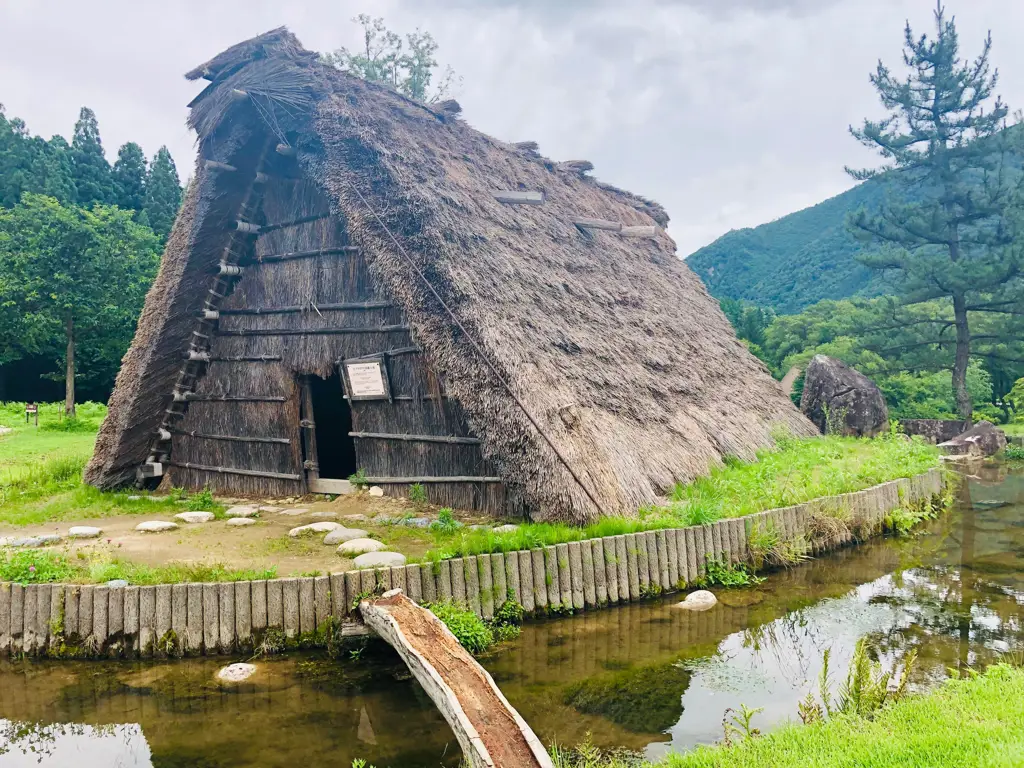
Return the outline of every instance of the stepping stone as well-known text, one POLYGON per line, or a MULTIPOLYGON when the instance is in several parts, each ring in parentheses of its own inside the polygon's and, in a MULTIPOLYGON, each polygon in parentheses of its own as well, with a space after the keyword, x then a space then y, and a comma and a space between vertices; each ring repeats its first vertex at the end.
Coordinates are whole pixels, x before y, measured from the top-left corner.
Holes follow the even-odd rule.
POLYGON ((329 511, 316 511, 312 512, 310 516, 315 518, 330 519, 336 519, 338 516, 337 512, 329 511))
POLYGON ((369 495, 372 497, 383 497, 384 493, 383 489, 378 486, 374 486, 369 489, 369 495))
POLYGON ((718 601, 714 594, 707 590, 698 590, 689 594, 687 598, 673 607, 693 611, 704 611, 708 610, 716 605, 718 601))
POLYGON ((356 513, 358 514, 351 514, 343 515, 344 519, 350 520, 358 522, 366 522, 370 519, 366 515, 356 513))
POLYGON ((304 508, 300 508, 298 509, 293 509, 281 510, 279 514, 287 516, 299 516, 308 514, 309 510, 304 508))
POLYGON ((292 529, 288 533, 288 537, 296 537, 313 533, 327 533, 343 527, 338 522, 323 521, 297 527, 292 529))
POLYGON ((205 511, 190 511, 176 514, 174 518, 189 524, 194 524, 207 523, 213 521, 215 517, 214 513, 205 511))
POLYGON ((44 534, 42 535, 23 537, 8 537, 0 538, 0 546, 16 548, 36 548, 60 542, 60 536, 52 534, 44 534))
POLYGON ((124 588, 129 586, 129 581, 122 579, 113 579, 106 582, 106 586, 110 588, 124 588))
POLYGON ((234 527, 241 527, 255 525, 255 520, 248 518, 237 517, 228 519, 226 525, 234 527))
POLYGON ((357 569, 366 568, 398 566, 402 566, 406 564, 406 557, 400 553, 384 551, 366 553, 358 556, 353 560, 353 564, 357 569))
POLYGON ((248 663, 233 663, 219 670, 216 676, 219 681, 229 683, 238 683, 246 680, 256 673, 257 669, 256 665, 248 663))
POLYGON ((340 554, 351 556, 366 553, 383 551, 387 547, 381 542, 367 538, 357 538, 341 544, 336 551, 340 554))
POLYGON ((256 517, 258 513, 257 508, 250 506, 234 506, 225 511, 225 516, 229 518, 247 518, 256 517))
POLYGON ((360 529, 352 529, 340 527, 329 532, 322 542, 326 545, 334 545, 362 538, 368 538, 369 535, 367 531, 360 529))
POLYGON ((166 521, 155 520, 153 521, 148 521, 138 524, 135 529, 136 531, 145 532, 162 532, 177 529, 178 527, 177 523, 166 521))
POLYGON ((399 521, 399 524, 409 527, 426 528, 430 526, 431 522, 430 518, 420 517, 415 517, 399 521))
POLYGON ((262 505, 257 508, 259 512, 269 513, 273 513, 281 511, 281 507, 270 505, 262 505))
POLYGON ((72 526, 68 532, 68 537, 75 539, 87 539, 99 537, 102 533, 102 529, 91 526, 72 526))
POLYGON ((496 533, 509 533, 518 530, 519 526, 514 524, 505 524, 500 526, 494 527, 493 530, 496 533))

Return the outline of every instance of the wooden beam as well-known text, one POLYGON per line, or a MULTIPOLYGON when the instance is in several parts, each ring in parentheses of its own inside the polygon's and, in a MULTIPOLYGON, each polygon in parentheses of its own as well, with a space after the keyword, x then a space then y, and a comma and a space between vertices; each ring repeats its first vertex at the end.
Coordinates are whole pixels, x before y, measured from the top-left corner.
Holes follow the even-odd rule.
POLYGON ((277 262, 296 259, 312 258, 324 255, 331 255, 349 253, 358 253, 361 249, 357 246, 339 246, 334 247, 288 253, 259 255, 254 256, 245 260, 244 264, 256 264, 277 262))
POLYGON ((406 346, 408 347, 393 348, 370 354, 346 359, 349 361, 354 361, 377 358, 382 355, 389 356, 396 356, 410 354, 422 353, 422 348, 418 346, 406 346))
POLYGON ((289 145, 282 143, 276 144, 275 151, 280 155, 288 157, 295 157, 297 152, 296 153, 296 148, 289 145))
POLYGON ((309 329, 289 329, 283 328, 261 329, 237 329, 219 330, 218 335, 227 337, 264 336, 320 335, 337 335, 367 333, 386 333, 406 331, 410 331, 410 326, 406 324, 374 327, 356 327, 309 329))
POLYGON ((328 213, 313 214, 292 220, 270 224, 260 226, 260 235, 269 232, 330 218, 332 214, 328 213))
POLYGON ((186 354, 186 360, 201 362, 210 362, 210 356, 209 352, 192 349, 186 354))
POLYGON ((210 362, 257 362, 261 363, 276 362, 282 361, 282 357, 277 355, 261 355, 257 356, 210 356, 210 362))
POLYGON ((458 436, 426 435, 361 432, 349 432, 348 436, 358 439, 372 439, 414 442, 429 442, 468 445, 479 445, 481 442, 479 438, 458 436))
POLYGON ((204 439, 233 442, 250 443, 281 444, 290 445, 292 441, 288 438, 264 437, 236 436, 202 433, 193 430, 189 431, 179 429, 171 430, 176 434, 198 439, 204 439))
POLYGON ((621 227, 619 234, 624 237, 653 238, 657 236, 659 230, 657 226, 652 225, 650 226, 625 226, 621 227))
POLYGON ((163 476, 163 465, 158 462, 146 462, 139 466, 137 473, 141 478, 154 478, 163 476))
POLYGON ((400 484, 433 483, 481 483, 498 484, 503 482, 501 477, 478 476, 421 476, 419 477, 365 477, 365 483, 376 484, 400 484))
POLYGON ((231 90, 230 94, 232 99, 238 101, 247 100, 249 97, 249 93, 244 90, 235 88, 231 90))
POLYGON ((218 320, 220 316, 219 310, 205 309, 200 312, 199 317, 203 320, 210 321, 214 321, 218 320))
POLYGON ((243 267, 236 265, 228 264, 224 262, 220 262, 218 266, 218 272, 219 276, 237 277, 241 276, 243 272, 243 267))
POLYGON ((166 462, 171 466, 200 471, 258 477, 289 480, 301 480, 302 476, 297 474, 283 473, 227 467, 202 465, 189 462, 180 462, 170 461, 166 462))
MULTIPOLYGON (((248 396, 212 395, 203 395, 191 393, 184 393, 184 400, 188 402, 280 402, 286 402, 287 398, 283 396, 268 396, 252 395, 248 396)), ((177 399, 177 392, 174 397, 177 399)))
POLYGON ((171 440, 171 432, 163 428, 157 429, 157 439, 165 442, 171 440))
POLYGON ((212 160, 204 160, 204 167, 209 170, 224 172, 235 172, 238 170, 235 166, 225 163, 212 160))
POLYGON ((497 201, 504 204, 523 205, 542 205, 545 201, 545 195, 543 191, 521 190, 510 190, 508 191, 495 191, 493 194, 497 201))
POLYGON ((260 233, 261 229, 260 225, 249 222, 237 221, 235 223, 235 229, 240 232, 247 234, 252 234, 257 235, 260 233))
POLYGON ((622 228, 621 223, 607 220, 592 218, 575 218, 572 223, 577 227, 583 229, 593 229, 620 232, 622 228))
POLYGON ((249 315, 282 314, 310 312, 371 310, 391 308, 398 306, 392 302, 386 301, 371 301, 369 302, 332 303, 314 305, 308 304, 277 307, 261 307, 228 309, 220 310, 220 315, 249 315))

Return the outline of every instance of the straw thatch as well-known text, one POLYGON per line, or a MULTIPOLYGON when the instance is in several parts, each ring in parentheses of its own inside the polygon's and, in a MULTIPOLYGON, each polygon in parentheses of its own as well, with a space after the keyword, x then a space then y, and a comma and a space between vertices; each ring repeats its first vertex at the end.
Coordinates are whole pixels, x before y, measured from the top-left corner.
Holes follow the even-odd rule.
MULTIPOLYGON (((188 75, 213 81, 193 103, 190 122, 200 135, 201 156, 239 167, 237 174, 215 174, 200 164, 117 384, 86 479, 104 488, 130 481, 151 452, 217 262, 226 252, 242 262, 285 251, 357 245, 359 255, 264 264, 247 271, 223 306, 236 308, 375 301, 397 305, 370 310, 221 317, 218 330, 409 326, 409 330, 349 335, 218 336, 210 351, 217 357, 276 356, 279 362, 212 362, 195 387, 196 394, 270 394, 282 401, 237 403, 193 402, 180 423, 181 430, 286 437, 289 445, 194 448, 188 437, 176 436, 167 457, 174 463, 253 465, 285 475, 301 472, 299 374, 328 375, 338 359, 412 345, 423 352, 389 358, 394 390, 409 399, 352 404, 358 431, 477 436, 482 442, 468 454, 460 447, 357 444, 359 460, 369 473, 500 476, 501 487, 453 486, 433 500, 507 511, 524 508, 537 519, 590 520, 600 512, 629 514, 676 483, 701 475, 728 454, 750 459, 780 425, 802 435, 815 432, 760 363, 736 339, 725 317, 659 227, 651 238, 573 224, 593 218, 628 227, 665 226, 668 217, 658 204, 593 180, 586 161, 558 163, 543 158, 532 143, 518 147, 484 136, 459 119, 453 106, 440 111, 337 71, 312 58, 285 29, 235 46, 188 75), (236 177, 269 169, 279 171, 258 202, 257 217, 271 223, 329 211, 333 216, 246 242, 226 230, 239 210, 256 205, 236 177), (393 243, 392 234, 487 357, 486 363, 393 243), (578 483, 494 374, 494 365, 580 479, 578 483), (543 205, 505 205, 493 197, 502 190, 543 191, 543 205), (296 149, 291 169, 273 147, 279 141, 296 149)), ((302 492, 303 481, 227 477, 181 468, 173 477, 179 485, 227 485, 240 493, 302 492)))

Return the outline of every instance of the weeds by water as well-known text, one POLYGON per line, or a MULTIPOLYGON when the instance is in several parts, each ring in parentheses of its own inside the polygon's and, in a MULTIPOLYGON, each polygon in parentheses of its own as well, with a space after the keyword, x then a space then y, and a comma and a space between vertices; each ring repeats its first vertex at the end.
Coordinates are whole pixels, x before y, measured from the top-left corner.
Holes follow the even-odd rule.
POLYGON ((744 564, 727 564, 713 559, 706 562, 704 576, 694 581, 694 586, 705 588, 713 586, 732 587, 741 587, 755 585, 764 581, 764 577, 760 577, 750 572, 744 564))
POLYGON ((424 605, 441 620, 470 653, 478 655, 488 650, 497 643, 518 638, 525 611, 510 593, 506 600, 497 610, 491 620, 486 621, 464 606, 448 601, 444 601, 424 605))
POLYGON ((809 546, 803 535, 785 540, 771 522, 764 524, 755 520, 747 534, 747 547, 753 570, 758 571, 766 567, 791 567, 809 558, 809 546))

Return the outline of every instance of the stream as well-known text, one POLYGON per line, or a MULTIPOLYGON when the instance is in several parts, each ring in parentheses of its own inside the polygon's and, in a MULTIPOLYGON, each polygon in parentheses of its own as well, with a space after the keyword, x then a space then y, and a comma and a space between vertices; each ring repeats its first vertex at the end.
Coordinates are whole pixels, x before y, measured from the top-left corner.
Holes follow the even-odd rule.
MULTIPOLYGON (((912 647, 919 651, 911 686, 922 691, 956 670, 981 669, 1006 653, 1024 650, 1024 467, 991 464, 966 480, 954 511, 926 525, 911 539, 890 538, 847 549, 774 574, 753 588, 717 591, 721 605, 697 615, 672 608, 680 596, 525 625, 521 637, 481 659, 503 692, 545 743, 576 744, 588 738, 596 745, 641 751, 651 757, 720 740, 727 708, 763 707, 752 723, 763 731, 797 717, 797 703, 817 687, 824 650, 831 649, 832 678, 837 689, 858 639, 866 636, 880 661, 889 666, 912 647)), ((214 675, 227 659, 195 659, 172 662, 0 662, 0 768, 31 766, 201 768, 349 765, 357 757, 379 767, 458 765, 461 753, 448 727, 390 647, 372 641, 335 662, 313 652, 259 661, 260 670, 250 682, 229 690, 214 683, 214 675)))

